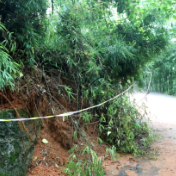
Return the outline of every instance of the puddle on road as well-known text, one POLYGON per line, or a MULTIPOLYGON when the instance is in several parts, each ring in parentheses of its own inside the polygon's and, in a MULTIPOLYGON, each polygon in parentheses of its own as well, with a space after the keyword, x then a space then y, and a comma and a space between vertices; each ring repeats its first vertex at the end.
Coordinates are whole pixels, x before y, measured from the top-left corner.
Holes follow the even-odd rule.
MULTIPOLYGON (((106 160, 103 165, 106 171, 106 176, 176 176, 176 98, 168 95, 164 95, 159 93, 155 93, 151 92, 143 102, 141 101, 140 104, 144 103, 148 106, 150 114, 151 125, 157 134, 161 136, 161 139, 158 139, 151 147, 157 153, 153 154, 154 160, 146 160, 138 158, 136 159, 131 155, 121 155, 121 156, 116 163, 112 163, 110 160, 106 160)), ((145 93, 135 93, 133 96, 138 103, 145 95, 145 93)))

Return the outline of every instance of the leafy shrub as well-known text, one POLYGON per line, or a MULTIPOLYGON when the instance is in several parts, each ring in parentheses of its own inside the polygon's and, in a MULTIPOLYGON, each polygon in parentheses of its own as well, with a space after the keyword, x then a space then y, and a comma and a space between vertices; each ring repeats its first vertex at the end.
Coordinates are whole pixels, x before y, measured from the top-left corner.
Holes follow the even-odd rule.
MULTIPOLYGON (((88 160, 86 157, 86 159, 75 161, 77 160, 77 156, 74 153, 70 155, 68 165, 66 166, 65 173, 70 176, 80 176, 84 175, 87 176, 91 176, 95 175, 96 176, 100 176, 104 175, 104 169, 102 167, 102 162, 98 157, 95 151, 93 150, 88 146, 87 145, 83 151, 82 150, 82 155, 86 154, 84 153, 88 154, 89 158, 88 160)), ((76 149, 74 148, 72 148, 70 151, 71 152, 72 152, 76 149)))
MULTIPOLYGON (((14 77, 19 71, 18 69, 18 65, 17 63, 13 62, 9 54, 8 53, 8 49, 0 43, 0 89, 1 89, 8 85, 8 86, 13 87, 13 83, 14 77)), ((0 25, 0 30, 4 31, 6 30, 5 28, 1 23, 0 25)))
POLYGON ((144 152, 144 151, 150 144, 153 139, 152 132, 149 128, 146 122, 143 121, 143 117, 142 116, 132 105, 128 97, 127 96, 123 96, 123 97, 113 101, 107 108, 106 112, 101 114, 100 122, 99 127, 100 131, 103 136, 105 141, 111 144, 116 146, 118 151, 125 153, 132 153, 136 155, 141 154, 144 152))
MULTIPOLYGON (((0 2, 1 20, 2 23, 4 24, 8 31, 13 32, 17 42, 17 47, 18 51, 14 57, 14 59, 18 60, 18 61, 23 59, 28 60, 29 64, 34 64, 35 62, 35 58, 36 54, 35 52, 39 46, 38 46, 42 39, 45 34, 45 22, 44 22, 46 15, 46 13, 48 2, 47 0, 37 0, 31 1, 21 0, 17 1, 15 0, 8 1, 10 0, 5 0, 2 2, 0 2)), ((0 35, 0 41, 1 43, 3 39, 0 35)))

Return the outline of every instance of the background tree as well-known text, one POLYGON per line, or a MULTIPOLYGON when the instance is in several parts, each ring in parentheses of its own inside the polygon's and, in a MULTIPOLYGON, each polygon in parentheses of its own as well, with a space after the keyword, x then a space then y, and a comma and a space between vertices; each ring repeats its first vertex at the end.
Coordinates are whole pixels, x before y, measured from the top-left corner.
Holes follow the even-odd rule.
MULTIPOLYGON (((176 69, 175 71, 176 65, 176 57, 175 42, 172 42, 170 46, 168 46, 167 50, 162 52, 161 55, 156 58, 153 62, 148 65, 146 70, 152 73, 152 78, 150 90, 153 91, 160 92, 172 95, 175 95, 176 93, 176 69)), ((144 82, 149 82, 149 77, 144 74, 145 75, 144 82)))

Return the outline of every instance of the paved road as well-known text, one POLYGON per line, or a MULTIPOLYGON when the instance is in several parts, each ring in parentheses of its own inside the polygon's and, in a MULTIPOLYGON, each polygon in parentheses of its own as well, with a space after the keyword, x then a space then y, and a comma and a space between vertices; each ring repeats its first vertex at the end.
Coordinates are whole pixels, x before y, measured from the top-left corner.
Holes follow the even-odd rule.
POLYGON ((165 176, 176 176, 176 98, 171 96, 158 93, 150 92, 145 98, 146 92, 141 93, 137 92, 132 95, 133 96, 140 105, 145 103, 148 108, 148 112, 150 117, 151 122, 150 124, 157 134, 161 136, 161 139, 159 139, 151 146, 154 150, 153 157, 157 160, 146 160, 138 158, 136 160, 133 156, 129 155, 122 156, 119 160, 120 163, 115 164, 108 168, 108 176, 165 176), (140 101, 142 97, 144 100, 140 101))

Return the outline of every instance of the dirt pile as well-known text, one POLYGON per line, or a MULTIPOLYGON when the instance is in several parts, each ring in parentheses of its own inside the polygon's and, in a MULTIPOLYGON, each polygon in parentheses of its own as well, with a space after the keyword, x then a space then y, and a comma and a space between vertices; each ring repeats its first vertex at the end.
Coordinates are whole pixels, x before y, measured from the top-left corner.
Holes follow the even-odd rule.
MULTIPOLYGON (((73 120, 78 120, 78 116, 75 116, 63 119, 62 117, 42 120, 42 126, 41 133, 36 145, 32 161, 28 167, 28 171, 27 176, 62 176, 63 174, 61 170, 63 170, 66 163, 67 165, 69 154, 66 152, 75 144, 79 144, 80 150, 86 147, 87 142, 89 142, 92 149, 98 153, 100 157, 104 155, 106 146, 98 143, 97 139, 98 133, 98 122, 94 122, 91 124, 84 124, 80 121, 82 125, 81 129, 85 134, 87 138, 81 138, 73 141, 73 135, 75 128, 73 120), (47 145, 42 142, 43 138, 48 141, 47 145)), ((70 84, 68 80, 62 81, 57 73, 52 76, 47 75, 37 68, 36 69, 25 71, 22 77, 16 81, 15 86, 15 91, 11 91, 10 88, 0 92, 0 109, 23 109, 27 112, 35 112, 35 116, 57 115, 65 112, 72 111, 77 109, 77 100, 69 98, 64 86, 70 84)), ((85 159, 86 155, 82 156, 81 152, 77 151, 77 155, 79 159, 85 159)), ((77 136, 79 137, 79 131, 77 136)))
MULTIPOLYGON (((62 146, 66 143, 64 140, 64 136, 62 136, 62 132, 66 132, 63 130, 59 130, 62 128, 57 129, 55 133, 49 128, 53 128, 52 127, 51 123, 46 120, 43 123, 43 129, 42 129, 40 137, 37 143, 31 164, 27 167, 29 167, 29 171, 27 175, 28 176, 46 176, 50 175, 55 176, 61 176, 63 175, 61 171, 60 172, 61 167, 67 163, 68 157, 67 149, 62 146), (48 144, 45 144, 41 141, 44 139, 48 140, 48 144)), ((54 119, 55 122, 58 119, 54 119)), ((65 126, 66 124, 68 122, 65 122, 65 126)), ((60 125, 63 124, 62 122, 60 125)), ((52 121, 51 118, 50 121, 52 121)), ((54 126, 53 129, 55 129, 54 126)))
MULTIPOLYGON (((77 109, 72 102, 67 98, 66 93, 63 87, 60 83, 64 84, 62 80, 60 79, 56 76, 51 78, 45 74, 37 68, 23 72, 23 77, 16 80, 15 86, 15 90, 13 91, 7 88, 5 91, 0 91, 0 110, 11 109, 22 109, 28 112, 35 112, 34 116, 43 116, 60 114, 66 112, 77 109)), ((34 174, 36 167, 44 172, 46 166, 46 172, 51 165, 51 170, 57 170, 57 176, 59 172, 58 167, 62 166, 67 163, 68 153, 67 155, 67 150, 73 146, 73 138, 72 140, 73 133, 73 129, 71 123, 69 119, 65 119, 65 121, 61 118, 54 118, 52 119, 48 119, 42 120, 42 127, 41 134, 36 147, 32 163, 28 166, 29 170, 29 173, 34 174), (49 143, 46 145, 42 143, 42 139, 47 139, 49 143)))

